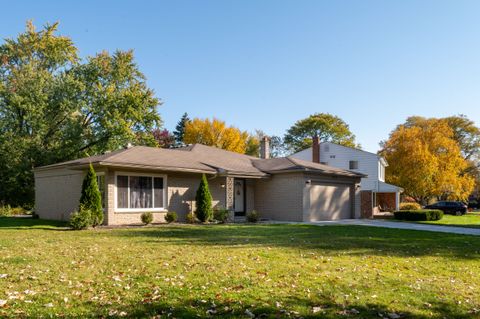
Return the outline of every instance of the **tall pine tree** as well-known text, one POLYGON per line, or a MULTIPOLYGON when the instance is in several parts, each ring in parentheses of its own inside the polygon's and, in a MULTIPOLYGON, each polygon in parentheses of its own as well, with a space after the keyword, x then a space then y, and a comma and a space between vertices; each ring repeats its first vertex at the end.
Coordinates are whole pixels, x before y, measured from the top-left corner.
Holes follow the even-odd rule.
POLYGON ((189 118, 187 113, 185 112, 177 124, 174 132, 173 133, 174 137, 175 135, 175 140, 177 144, 183 144, 184 142, 184 136, 186 123, 190 121, 190 118, 189 118))
POLYGON ((210 193, 207 179, 204 173, 203 175, 199 187, 196 194, 196 215, 199 220, 203 222, 209 221, 213 218, 212 199, 211 193, 210 193))
POLYGON ((82 189, 80 201, 80 210, 90 210, 92 218, 91 222, 94 227, 102 224, 104 218, 100 192, 97 181, 97 176, 94 169, 90 163, 89 169, 83 181, 82 185, 82 189))

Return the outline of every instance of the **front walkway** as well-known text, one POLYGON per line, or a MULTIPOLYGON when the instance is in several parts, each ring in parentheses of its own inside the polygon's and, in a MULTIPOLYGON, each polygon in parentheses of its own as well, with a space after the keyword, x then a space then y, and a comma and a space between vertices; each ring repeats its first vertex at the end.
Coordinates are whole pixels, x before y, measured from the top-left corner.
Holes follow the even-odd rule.
POLYGON ((383 220, 359 219, 345 219, 347 220, 330 221, 326 221, 310 222, 306 224, 309 224, 321 226, 332 225, 354 225, 375 227, 379 227, 399 229, 416 230, 438 232, 451 233, 469 235, 473 235, 480 236, 480 229, 459 227, 445 226, 424 224, 404 222, 395 222, 383 220))

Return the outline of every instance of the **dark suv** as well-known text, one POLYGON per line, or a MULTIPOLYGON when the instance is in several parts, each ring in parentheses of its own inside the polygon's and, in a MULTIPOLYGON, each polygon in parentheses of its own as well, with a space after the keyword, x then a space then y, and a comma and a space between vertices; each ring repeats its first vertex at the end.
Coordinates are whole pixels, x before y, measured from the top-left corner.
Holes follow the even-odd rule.
POLYGON ((425 206, 426 209, 436 209, 441 210, 446 214, 462 215, 466 213, 467 213, 468 209, 467 205, 461 202, 457 201, 441 201, 431 205, 425 206))

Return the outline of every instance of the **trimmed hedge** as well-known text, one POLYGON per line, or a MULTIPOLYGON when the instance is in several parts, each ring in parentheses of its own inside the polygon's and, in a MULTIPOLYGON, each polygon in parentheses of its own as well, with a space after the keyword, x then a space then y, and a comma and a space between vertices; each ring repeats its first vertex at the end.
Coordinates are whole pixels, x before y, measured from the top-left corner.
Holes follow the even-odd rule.
POLYGON ((141 214, 141 220, 143 224, 147 225, 152 223, 153 221, 153 213, 151 212, 145 212, 141 214))
POLYGON ((420 204, 412 202, 403 202, 405 203, 400 203, 400 205, 399 210, 403 211, 408 210, 421 210, 422 208, 420 204))
POLYGON ((247 213, 246 218, 247 221, 251 223, 255 223, 259 221, 259 213, 257 211, 253 210, 251 212, 247 213))
POLYGON ((439 210, 428 209, 424 209, 422 210, 409 210, 395 211, 394 214, 395 219, 401 220, 416 221, 433 221, 442 219, 444 214, 443 211, 439 210))
POLYGON ((176 222, 178 218, 177 213, 173 211, 170 211, 166 213, 165 218, 166 222, 169 223, 176 222))
POLYGON ((226 209, 215 209, 213 213, 213 219, 220 223, 226 223, 228 219, 229 213, 230 212, 226 209))
POLYGON ((70 227, 75 230, 80 230, 89 228, 92 224, 92 214, 91 210, 82 208, 79 212, 75 212, 71 214, 69 224, 70 227))

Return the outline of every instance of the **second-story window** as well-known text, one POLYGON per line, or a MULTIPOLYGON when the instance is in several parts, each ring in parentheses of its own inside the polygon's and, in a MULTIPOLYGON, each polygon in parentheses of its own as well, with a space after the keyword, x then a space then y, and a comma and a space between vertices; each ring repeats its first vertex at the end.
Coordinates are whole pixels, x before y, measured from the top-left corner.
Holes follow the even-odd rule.
POLYGON ((358 169, 358 161, 350 161, 349 164, 349 169, 358 169))

